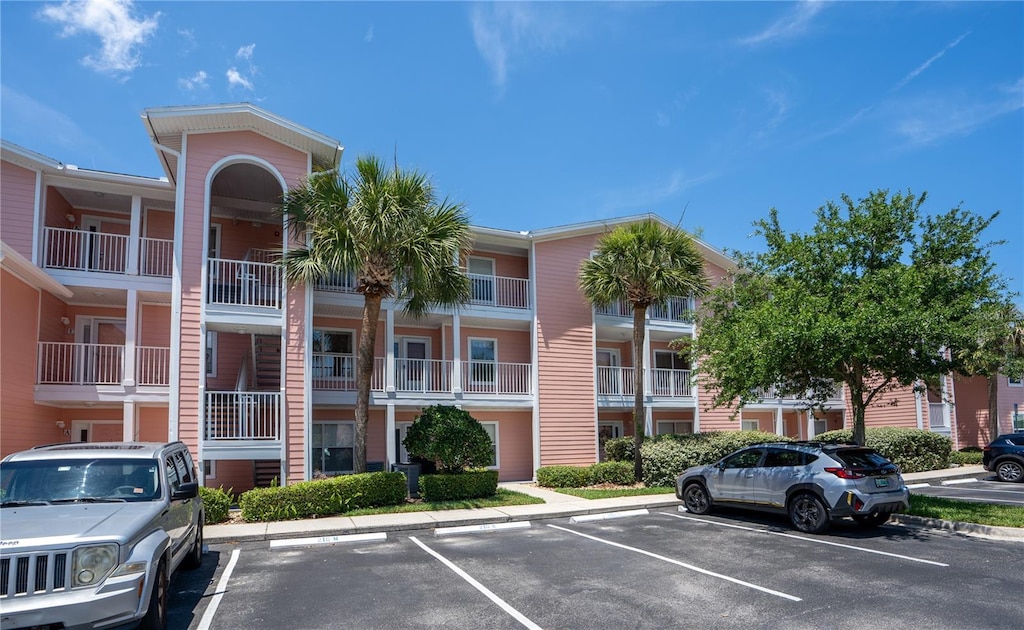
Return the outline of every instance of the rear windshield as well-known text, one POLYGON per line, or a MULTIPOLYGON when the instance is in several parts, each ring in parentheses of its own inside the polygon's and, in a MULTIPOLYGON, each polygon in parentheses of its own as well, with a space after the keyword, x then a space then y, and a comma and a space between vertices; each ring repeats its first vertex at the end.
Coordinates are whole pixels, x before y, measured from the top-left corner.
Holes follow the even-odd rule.
POLYGON ((148 501, 160 498, 160 477, 157 462, 153 460, 137 459, 54 459, 11 462, 0 464, 0 504, 11 505, 26 502, 47 504, 52 503, 90 501, 148 501))
POLYGON ((850 470, 874 470, 889 466, 892 466, 891 462, 874 450, 864 448, 862 449, 846 449, 835 452, 834 457, 843 462, 850 470))

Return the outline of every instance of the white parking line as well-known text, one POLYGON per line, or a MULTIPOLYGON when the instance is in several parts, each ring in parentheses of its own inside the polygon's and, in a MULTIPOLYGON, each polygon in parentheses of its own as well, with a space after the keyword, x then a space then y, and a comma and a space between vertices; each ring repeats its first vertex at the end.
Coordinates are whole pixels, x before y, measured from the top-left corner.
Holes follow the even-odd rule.
POLYGON ((341 535, 334 535, 291 539, 271 540, 268 547, 272 549, 279 548, 301 546, 311 546, 325 544, 332 544, 350 542, 356 542, 379 541, 387 539, 387 534, 383 532, 378 533, 372 533, 341 535))
POLYGON ((941 485, 944 486, 957 485, 961 484, 976 483, 980 481, 980 480, 972 478, 970 479, 961 479, 945 480, 941 481, 941 485))
POLYGON ((461 526, 443 527, 434 529, 435 536, 440 536, 467 533, 486 532, 515 529, 531 528, 531 521, 516 521, 514 522, 508 522, 461 526))
POLYGON ((229 561, 218 583, 217 588, 196 630, 209 630, 214 616, 222 598, 227 589, 228 582, 239 557, 240 553, 240 549, 234 549, 229 561))
POLYGON ((802 601, 801 598, 744 581, 725 575, 714 572, 648 551, 607 540, 552 524, 547 524, 550 527, 608 545, 642 554, 660 560, 706 575, 724 580, 736 584, 793 601, 802 601))
POLYGON ((661 514, 681 519, 753 532, 775 535, 808 542, 844 548, 923 563, 948 568, 948 564, 934 561, 860 547, 819 539, 811 538, 780 532, 713 521, 671 513, 662 512, 661 514))
POLYGON ((602 520, 607 520, 637 516, 648 515, 649 511, 645 509, 632 510, 613 512, 589 514, 574 516, 570 518, 570 523, 577 523, 602 520))
POLYGON ((446 558, 424 544, 415 537, 409 537, 413 542, 442 563, 487 597, 520 623, 527 628, 534 630, 542 630, 539 626, 499 597, 453 563, 446 558))

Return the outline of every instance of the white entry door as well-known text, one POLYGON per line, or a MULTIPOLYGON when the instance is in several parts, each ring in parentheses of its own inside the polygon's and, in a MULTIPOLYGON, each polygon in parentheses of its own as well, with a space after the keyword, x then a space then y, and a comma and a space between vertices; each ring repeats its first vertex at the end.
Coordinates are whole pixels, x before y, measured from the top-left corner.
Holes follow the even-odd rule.
POLYGON ((427 378, 429 374, 427 363, 429 355, 429 339, 417 338, 403 338, 401 343, 402 355, 401 366, 398 373, 401 391, 425 391, 428 385, 427 378))

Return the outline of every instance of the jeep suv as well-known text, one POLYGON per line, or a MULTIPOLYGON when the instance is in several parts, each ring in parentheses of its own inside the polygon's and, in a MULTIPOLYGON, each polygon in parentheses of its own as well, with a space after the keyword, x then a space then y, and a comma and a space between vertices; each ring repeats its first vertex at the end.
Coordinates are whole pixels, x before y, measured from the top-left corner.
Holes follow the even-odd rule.
POLYGON ((105 628, 135 625, 150 630, 166 627, 168 583, 177 567, 197 568, 202 560, 204 518, 192 456, 183 442, 168 443, 67 443, 40 447, 10 455, 0 462, 0 517, 2 524, 0 556, 0 628, 105 628))
POLYGON ((865 527, 877 526, 887 521, 891 514, 909 509, 909 493, 896 466, 872 449, 858 446, 804 442, 782 442, 754 445, 738 450, 713 464, 688 468, 677 478, 676 494, 688 511, 697 514, 707 514, 714 506, 731 506, 787 514, 795 527, 802 532, 821 533, 829 527, 831 519, 849 516, 865 527))

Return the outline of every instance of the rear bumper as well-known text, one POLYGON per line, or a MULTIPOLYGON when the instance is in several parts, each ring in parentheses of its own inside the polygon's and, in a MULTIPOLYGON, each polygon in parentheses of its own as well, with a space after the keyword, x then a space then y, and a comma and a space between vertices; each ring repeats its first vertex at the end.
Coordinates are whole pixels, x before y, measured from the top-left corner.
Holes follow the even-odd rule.
POLYGON ((831 515, 837 517, 872 514, 873 513, 896 513, 908 511, 910 506, 909 501, 909 491, 904 487, 896 491, 870 494, 862 494, 851 491, 845 492, 831 508, 831 515))

